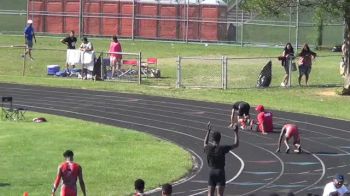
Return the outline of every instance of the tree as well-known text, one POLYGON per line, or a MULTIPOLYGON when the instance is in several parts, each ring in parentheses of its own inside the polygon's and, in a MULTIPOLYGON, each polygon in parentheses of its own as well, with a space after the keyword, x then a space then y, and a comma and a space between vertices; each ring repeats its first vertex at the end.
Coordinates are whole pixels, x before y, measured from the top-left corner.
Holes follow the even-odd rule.
POLYGON ((349 56, 350 50, 350 0, 242 0, 242 8, 248 11, 260 13, 266 15, 280 15, 286 8, 299 6, 302 7, 312 7, 317 9, 321 12, 336 16, 343 16, 345 23, 344 39, 347 43, 346 47, 347 51, 345 55, 345 76, 343 89, 342 94, 346 95, 350 95, 350 54, 349 56))
POLYGON ((318 47, 322 46, 323 42, 323 30, 324 26, 325 14, 324 10, 319 8, 316 8, 314 16, 314 20, 316 23, 317 34, 316 41, 316 46, 318 47))

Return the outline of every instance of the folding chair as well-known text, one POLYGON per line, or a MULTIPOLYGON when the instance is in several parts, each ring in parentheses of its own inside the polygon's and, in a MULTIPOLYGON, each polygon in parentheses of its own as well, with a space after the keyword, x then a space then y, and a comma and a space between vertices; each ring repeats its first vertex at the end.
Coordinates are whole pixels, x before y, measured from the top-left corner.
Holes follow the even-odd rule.
POLYGON ((152 72, 152 67, 154 67, 154 66, 151 65, 155 65, 155 68, 157 67, 157 58, 155 58, 151 57, 153 58, 147 58, 147 61, 146 62, 142 62, 141 65, 141 71, 147 78, 152 72))
POLYGON ((147 58, 147 66, 151 65, 155 65, 156 69, 157 67, 157 58, 152 58, 154 57, 150 58, 147 58))
POLYGON ((130 59, 132 60, 124 60, 122 61, 122 65, 127 65, 128 67, 128 69, 126 71, 122 72, 119 74, 118 73, 118 77, 122 77, 128 75, 133 75, 138 72, 134 69, 133 68, 137 67, 138 61, 134 59, 130 59))
POLYGON ((4 120, 15 120, 17 115, 17 110, 14 109, 12 103, 12 97, 2 97, 1 108, 1 119, 4 120))
POLYGON ((1 119, 4 120, 21 120, 25 119, 25 117, 24 115, 26 111, 24 108, 14 108, 12 103, 13 99, 12 97, 2 97, 1 108, 1 119))

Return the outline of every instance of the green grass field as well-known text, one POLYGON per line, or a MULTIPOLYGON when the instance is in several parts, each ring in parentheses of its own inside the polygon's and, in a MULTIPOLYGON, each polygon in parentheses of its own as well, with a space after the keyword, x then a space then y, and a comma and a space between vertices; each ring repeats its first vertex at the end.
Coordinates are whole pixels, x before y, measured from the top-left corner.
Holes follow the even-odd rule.
POLYGON ((75 161, 82 165, 88 195, 100 196, 117 195, 130 195, 133 191, 133 182, 138 178, 145 179, 147 190, 157 187, 162 183, 174 181, 185 175, 192 167, 191 157, 187 152, 171 143, 158 139, 146 134, 129 130, 73 119, 44 114, 32 113, 26 114, 28 120, 16 122, 12 121, 0 121, 0 166, 1 170, 0 181, 0 195, 7 196, 20 196, 26 191, 32 196, 49 195, 57 170, 57 165, 63 161, 62 153, 69 148, 75 152, 75 161), (31 118, 44 116, 48 119, 48 123, 32 123, 31 118))
MULTIPOLYGON (((284 70, 275 58, 268 58, 257 60, 235 60, 229 61, 229 89, 225 91, 218 89, 175 89, 176 75, 176 59, 177 55, 185 56, 208 57, 220 57, 224 55, 231 57, 272 57, 281 55, 281 48, 269 48, 239 47, 227 45, 210 45, 206 47, 202 44, 190 44, 166 42, 134 41, 121 40, 125 52, 142 52, 144 58, 156 56, 159 60, 158 66, 161 70, 163 78, 159 80, 150 79, 140 86, 136 84, 115 82, 94 82, 63 78, 55 78, 46 76, 46 64, 58 64, 63 65, 65 61, 65 52, 39 50, 32 53, 36 61, 29 61, 26 73, 26 77, 22 77, 22 59, 20 55, 22 50, 7 48, 0 48, 0 81, 5 82, 76 88, 136 93, 172 97, 228 103, 238 100, 245 100, 254 105, 263 104, 268 108, 326 116, 335 118, 350 119, 349 109, 350 111, 349 98, 336 95, 335 92, 343 82, 338 73, 339 56, 328 56, 338 54, 325 51, 317 51, 318 55, 327 57, 317 57, 310 78, 310 87, 295 87, 288 89, 278 87, 282 79, 284 70), (269 59, 273 60, 273 74, 272 87, 267 89, 258 89, 254 88, 257 76, 255 75, 269 59), (235 89, 236 85, 250 88, 235 89), (234 81, 243 78, 245 80, 238 82, 234 81)), ((64 45, 59 43, 59 38, 51 37, 39 37, 36 48, 64 49, 64 45)), ((21 44, 22 37, 12 36, 0 36, 1 44, 6 45, 21 44)), ((93 39, 95 50, 105 51, 109 45, 109 39, 93 39)), ((200 62, 184 61, 184 65, 196 66, 200 69, 207 65, 200 62)), ((217 70, 202 68, 201 75, 217 75, 217 70)), ((190 80, 198 75, 198 71, 189 70, 186 77, 190 80)), ((293 84, 296 84, 297 73, 293 72, 293 84)), ((213 84, 218 84, 217 78, 213 84)))

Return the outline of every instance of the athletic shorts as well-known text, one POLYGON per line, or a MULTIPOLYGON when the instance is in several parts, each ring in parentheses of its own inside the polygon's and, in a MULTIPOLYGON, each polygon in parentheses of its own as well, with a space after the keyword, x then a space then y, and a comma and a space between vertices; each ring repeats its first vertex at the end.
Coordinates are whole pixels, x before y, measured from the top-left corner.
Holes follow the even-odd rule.
POLYGON ((296 135, 294 135, 293 138, 293 145, 298 144, 300 144, 300 135, 298 134, 296 135))
POLYGON ((225 170, 223 169, 211 169, 209 173, 209 176, 208 185, 213 187, 220 186, 225 186, 226 182, 225 175, 225 170))
POLYGON ((250 106, 246 104, 241 104, 243 105, 239 105, 238 108, 238 116, 249 115, 250 107, 250 106))
POLYGON ((110 56, 110 66, 119 65, 120 65, 121 59, 118 59, 118 58, 114 56, 110 56))
POLYGON ((27 47, 31 49, 33 46, 33 41, 31 40, 26 40, 25 45, 26 43, 27 47))
POLYGON ((300 76, 305 75, 309 75, 311 72, 311 66, 300 65, 299 68, 299 74, 300 76))
POLYGON ((61 196, 77 196, 77 190, 78 189, 69 187, 65 186, 62 186, 61 191, 61 196))

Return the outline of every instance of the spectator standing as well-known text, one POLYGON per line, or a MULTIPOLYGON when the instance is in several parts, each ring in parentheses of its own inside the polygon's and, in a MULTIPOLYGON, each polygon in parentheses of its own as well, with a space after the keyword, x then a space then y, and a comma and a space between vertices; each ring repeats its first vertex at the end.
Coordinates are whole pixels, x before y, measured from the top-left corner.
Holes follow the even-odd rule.
MULTIPOLYGON (((87 37, 83 37, 82 39, 83 43, 80 46, 80 50, 84 52, 90 52, 94 50, 92 43, 88 41, 87 37)), ((82 79, 87 79, 88 68, 87 70, 87 68, 83 66, 82 69, 82 79)))
POLYGON ((88 41, 87 37, 83 37, 82 40, 83 42, 80 46, 80 50, 83 51, 87 52, 89 51, 93 51, 94 49, 92 43, 88 41))
POLYGON ((81 166, 73 161, 73 157, 74 155, 72 151, 68 150, 63 153, 63 155, 65 160, 58 168, 58 170, 56 178, 53 187, 52 192, 52 196, 54 196, 57 189, 62 179, 61 194, 63 196, 77 196, 77 191, 76 184, 78 178, 79 180, 80 186, 84 196, 86 196, 85 184, 83 178, 83 174, 81 166))
POLYGON ((232 127, 234 124, 234 117, 237 112, 237 122, 239 122, 241 126, 242 129, 245 129, 246 127, 247 122, 250 118, 249 111, 250 113, 250 105, 246 102, 242 101, 238 101, 233 104, 233 105, 231 113, 231 122, 229 126, 230 127, 232 127))
POLYGON ((162 196, 171 196, 172 192, 172 185, 167 183, 167 184, 162 185, 162 196))
POLYGON ((305 83, 306 87, 308 84, 309 74, 310 76, 312 66, 312 62, 316 57, 316 53, 310 50, 308 44, 304 44, 304 45, 301 52, 298 54, 299 58, 299 63, 298 61, 299 67, 299 73, 298 82, 300 87, 301 85, 301 80, 303 75, 305 75, 305 83))
POLYGON ((134 196, 147 196, 144 193, 145 184, 144 180, 140 179, 138 179, 134 182, 134 186, 135 190, 134 196))
POLYGON ((276 152, 280 152, 280 148, 282 140, 284 137, 284 142, 286 146, 286 153, 289 153, 290 150, 289 145, 288 143, 289 139, 293 137, 293 145, 297 148, 293 151, 300 153, 301 151, 300 137, 297 126, 293 124, 287 124, 282 127, 278 142, 278 148, 276 151, 276 152))
POLYGON ((294 49, 291 44, 292 43, 287 43, 283 51, 282 56, 281 63, 284 68, 285 72, 285 74, 282 81, 281 86, 286 86, 288 85, 289 71, 290 62, 292 62, 288 59, 294 57, 294 49))
POLYGON ((263 105, 258 105, 255 109, 258 113, 257 118, 257 122, 258 126, 257 131, 258 131, 265 135, 268 132, 273 132, 273 114, 270 112, 265 110, 263 105))
MULTIPOLYGON (((70 32, 69 36, 65 37, 65 38, 60 40, 60 42, 66 45, 67 45, 67 49, 76 49, 76 45, 77 39, 75 36, 75 32, 73 30, 71 31, 70 32)), ((66 67, 68 70, 69 66, 68 61, 66 64, 66 67)), ((76 65, 72 65, 74 69, 74 67, 76 65)))
POLYGON ((22 57, 24 57, 28 54, 31 60, 34 60, 31 53, 33 46, 33 37, 36 44, 36 39, 34 30, 33 25, 33 21, 28 19, 27 24, 24 30, 25 41, 26 49, 25 55, 22 57))
POLYGON ((332 181, 332 182, 327 183, 324 188, 323 195, 324 196, 328 196, 334 194, 340 196, 344 196, 344 194, 348 192, 348 189, 345 187, 344 182, 344 176, 340 174, 336 174, 332 181))
POLYGON ((110 64, 112 68, 112 77, 114 76, 116 69, 120 70, 121 64, 122 54, 116 54, 114 53, 118 53, 122 52, 122 48, 120 42, 118 40, 117 36, 113 36, 112 39, 112 41, 109 48, 110 58, 110 64))
POLYGON ((234 131, 234 143, 231 145, 220 145, 221 136, 221 132, 214 132, 212 136, 213 144, 209 144, 209 137, 211 130, 211 125, 209 121, 208 126, 208 130, 204 140, 204 151, 207 156, 207 162, 210 169, 209 173, 208 186, 208 196, 213 196, 216 188, 217 196, 223 196, 226 183, 225 174, 225 155, 231 150, 239 146, 238 129, 237 123, 232 126, 234 131))

